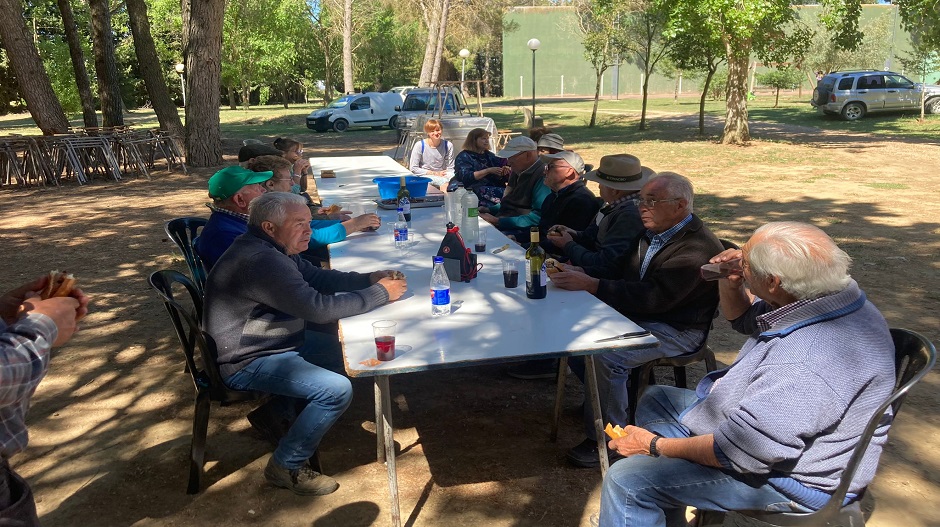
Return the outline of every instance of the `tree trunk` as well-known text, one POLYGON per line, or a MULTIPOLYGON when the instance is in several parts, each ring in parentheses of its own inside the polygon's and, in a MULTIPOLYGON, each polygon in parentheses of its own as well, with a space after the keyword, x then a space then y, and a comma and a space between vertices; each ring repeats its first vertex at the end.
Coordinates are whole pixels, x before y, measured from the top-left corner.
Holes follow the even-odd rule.
POLYGON ((646 121, 646 115, 648 103, 648 87, 650 74, 647 71, 644 75, 642 89, 641 118, 639 128, 641 130, 647 130, 646 121))
POLYGON ((66 133, 69 127, 69 123, 54 91, 41 59, 26 26, 23 14, 23 7, 20 0, 0 0, 0 36, 16 78, 19 91, 25 100, 28 109, 34 121, 44 134, 66 133))
POLYGON ((730 42, 726 44, 728 68, 728 84, 726 102, 726 120, 721 139, 721 144, 744 144, 750 141, 748 121, 747 98, 748 67, 750 47, 749 43, 740 43, 736 46, 730 42))
POLYGON ((432 78, 431 75, 434 63, 434 57, 437 45, 437 38, 439 33, 438 12, 436 3, 432 3, 425 12, 425 20, 428 31, 424 57, 418 83, 419 86, 424 87, 429 85, 432 78))
POLYGON ((90 82, 84 60, 84 56, 73 13, 69 0, 57 0, 58 7, 62 18, 65 35, 69 47, 70 57, 75 77, 82 108, 83 122, 86 127, 98 127, 98 122, 90 82))
POLYGON ((88 0, 92 31, 93 53, 98 86, 99 99, 102 112, 102 124, 106 127, 120 126, 124 125, 122 109, 120 78, 115 56, 114 37, 111 25, 111 16, 108 0, 88 0))
POLYGON ((446 32, 446 28, 449 12, 449 0, 442 0, 442 7, 438 31, 434 61, 432 66, 431 81, 436 83, 439 79, 440 68, 443 57, 443 51, 446 32))
POLYGON ((221 165, 222 159, 219 106, 220 102, 221 52, 222 28, 225 0, 183 0, 189 3, 189 24, 182 29, 188 34, 183 40, 187 42, 186 67, 186 79, 187 99, 185 128, 186 132, 187 162, 194 167, 208 167, 221 165))
POLYGON ((352 40, 352 0, 344 0, 343 38, 343 60, 344 82, 344 92, 348 94, 355 92, 353 73, 352 40))
POLYGON ((229 105, 230 110, 237 110, 236 88, 230 85, 227 87, 228 91, 229 105))
POLYGON ((775 103, 773 107, 773 108, 777 108, 778 106, 779 100, 779 96, 780 88, 778 87, 775 92, 775 103))
MULTIPOLYGON (((125 0, 130 24, 134 39, 135 51, 139 66, 141 75, 143 79, 155 113, 158 119, 161 129, 180 139, 184 136, 184 129, 176 106, 170 95, 155 47, 150 28, 146 4, 144 0, 125 0)), ((68 0, 58 0, 62 3, 68 0)))
POLYGON ((706 100, 713 77, 717 70, 718 64, 711 65, 710 63, 703 86, 700 100, 698 124, 699 133, 700 137, 705 135, 705 108, 706 100))
POLYGON ((596 118, 599 100, 601 85, 601 81, 604 70, 595 70, 596 74, 595 94, 593 107, 591 117, 589 124, 589 128, 593 128, 596 123, 596 118))

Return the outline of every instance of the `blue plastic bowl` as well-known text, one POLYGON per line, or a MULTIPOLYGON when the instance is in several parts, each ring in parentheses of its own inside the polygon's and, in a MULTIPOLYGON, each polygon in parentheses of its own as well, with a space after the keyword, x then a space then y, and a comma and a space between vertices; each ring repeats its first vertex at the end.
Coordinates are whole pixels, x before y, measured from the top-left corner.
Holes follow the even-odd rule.
MULTIPOLYGON (((378 185, 380 199, 392 199, 396 198, 400 187, 400 176, 387 176, 383 177, 377 177, 372 180, 378 185)), ((432 181, 430 178, 417 176, 406 176, 406 187, 413 198, 425 197, 427 193, 427 185, 432 181)))

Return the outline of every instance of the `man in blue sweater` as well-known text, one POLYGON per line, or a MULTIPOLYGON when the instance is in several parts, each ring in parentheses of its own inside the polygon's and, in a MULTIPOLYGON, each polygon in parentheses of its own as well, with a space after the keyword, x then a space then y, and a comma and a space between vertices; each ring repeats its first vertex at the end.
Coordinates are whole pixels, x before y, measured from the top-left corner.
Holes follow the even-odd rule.
MULTIPOLYGON (((839 483, 842 472, 873 412, 891 395, 895 381, 894 348, 886 321, 847 273, 851 260, 822 230, 807 224, 783 222, 761 226, 741 250, 727 250, 712 259, 712 263, 742 258, 742 275, 720 280, 721 309, 737 331, 750 336, 732 366, 706 375, 695 391, 653 385, 640 400, 636 426, 626 427, 627 436, 609 441, 609 446, 628 458, 613 464, 604 481, 599 522, 601 526, 685 526, 685 506, 706 510, 751 510, 804 511, 821 508, 839 483)), ((872 480, 891 421, 885 418, 848 490, 857 497, 872 480)))
MULTIPOLYGON (((194 247, 208 273, 236 238, 248 230, 248 208, 251 201, 269 191, 282 190, 284 176, 271 171, 257 172, 235 165, 219 170, 208 181, 209 195, 214 201, 207 206, 213 211, 208 222, 197 239, 194 247)), ((366 214, 342 222, 335 220, 311 220, 311 246, 322 247, 345 239, 348 234, 381 225, 375 214, 366 214)))
POLYGON ((302 495, 320 495, 332 493, 339 486, 334 479, 309 469, 308 462, 324 435, 349 406, 352 395, 351 383, 347 377, 316 365, 325 348, 339 346, 336 338, 304 330, 307 322, 323 324, 359 314, 398 299, 407 289, 406 281, 391 279, 392 271, 378 271, 368 274, 327 270, 316 267, 297 255, 309 246, 311 213, 302 196, 274 191, 251 202, 248 231, 237 239, 208 275, 205 293, 204 328, 216 343, 220 371, 226 384, 235 390, 253 390, 276 395, 261 408, 267 407, 267 413, 290 421, 297 407, 302 408, 278 444, 265 469, 265 477, 272 484, 302 495))

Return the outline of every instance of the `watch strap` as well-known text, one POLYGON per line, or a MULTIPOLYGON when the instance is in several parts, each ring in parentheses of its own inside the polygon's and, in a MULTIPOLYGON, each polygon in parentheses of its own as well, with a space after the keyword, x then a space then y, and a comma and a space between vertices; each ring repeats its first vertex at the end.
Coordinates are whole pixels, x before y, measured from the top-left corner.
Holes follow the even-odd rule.
POLYGON ((657 443, 661 436, 655 435, 652 439, 650 443, 649 448, 650 456, 655 457, 660 457, 660 453, 657 448, 657 443))

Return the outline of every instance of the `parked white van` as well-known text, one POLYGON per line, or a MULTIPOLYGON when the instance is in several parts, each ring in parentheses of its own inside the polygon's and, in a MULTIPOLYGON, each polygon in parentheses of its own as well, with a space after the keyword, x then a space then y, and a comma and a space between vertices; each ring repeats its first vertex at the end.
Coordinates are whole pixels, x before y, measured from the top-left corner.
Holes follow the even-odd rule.
POLYGON ((384 125, 395 130, 398 117, 396 107, 402 104, 400 96, 394 93, 389 93, 367 92, 369 93, 346 95, 334 101, 325 108, 314 111, 306 117, 307 128, 320 132, 324 132, 331 129, 337 132, 345 132, 350 126, 369 127, 380 130, 384 125))

